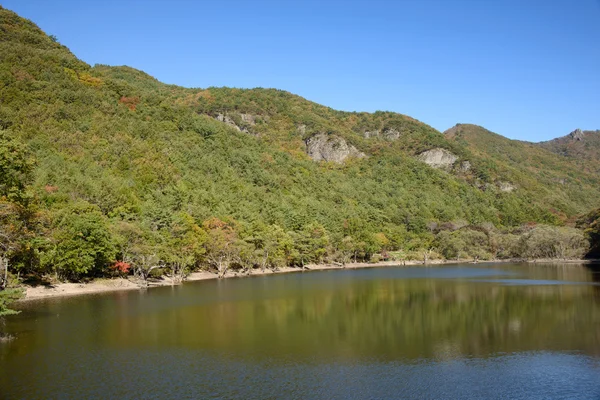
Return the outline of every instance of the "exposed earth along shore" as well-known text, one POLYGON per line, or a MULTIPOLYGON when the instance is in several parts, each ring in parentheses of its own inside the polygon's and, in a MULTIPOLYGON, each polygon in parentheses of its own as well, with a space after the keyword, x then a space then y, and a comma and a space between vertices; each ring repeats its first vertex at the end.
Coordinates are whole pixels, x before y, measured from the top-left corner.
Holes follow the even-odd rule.
MULTIPOLYGON (((19 302, 58 297, 100 293, 113 291, 142 289, 135 281, 124 278, 111 278, 107 279, 100 279, 87 283, 72 283, 68 282, 51 285, 24 286, 26 295, 19 302)), ((409 261, 387 261, 375 263, 349 263, 344 266, 331 264, 307 265, 304 270, 300 268, 285 267, 275 271, 267 269, 263 271, 259 269, 251 270, 249 274, 236 271, 228 271, 223 278, 229 278, 266 275, 285 273, 339 269, 350 269, 399 266, 425 266, 472 263, 472 260, 431 260, 425 265, 423 261, 411 260, 409 261)), ((580 264, 592 262, 588 260, 568 260, 541 259, 537 260, 496 260, 490 262, 517 262, 542 263, 569 263, 580 264)), ((206 271, 198 271, 190 274, 186 277, 185 282, 215 279, 219 279, 217 273, 206 271)), ((149 281, 149 287, 170 286, 174 284, 167 276, 160 279, 149 281)), ((480 261, 484 263, 489 261, 480 261)))

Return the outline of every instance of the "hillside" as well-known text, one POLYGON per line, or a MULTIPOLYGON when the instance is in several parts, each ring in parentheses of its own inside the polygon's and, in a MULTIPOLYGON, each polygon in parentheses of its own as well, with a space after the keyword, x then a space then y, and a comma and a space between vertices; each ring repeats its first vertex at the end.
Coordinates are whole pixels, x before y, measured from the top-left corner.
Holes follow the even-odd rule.
POLYGON ((39 275, 50 272, 68 278, 105 274, 111 265, 126 274, 130 267, 145 278, 151 266, 161 266, 174 272, 206 266, 220 270, 234 265, 245 268, 365 259, 395 251, 407 257, 437 249, 443 257, 475 256, 485 258, 524 254, 525 245, 517 240, 524 224, 561 224, 600 205, 599 175, 587 172, 565 158, 535 146, 508 140, 477 127, 463 126, 445 135, 412 118, 391 112, 353 113, 336 111, 281 90, 216 88, 192 89, 163 84, 147 74, 129 67, 89 66, 32 23, 0 7, 0 155, 0 166, 6 179, 0 181, 0 227, 8 238, 3 251, 13 271, 39 275), (491 235, 511 232, 512 244, 498 245, 491 235))
POLYGON ((565 136, 548 141, 538 143, 538 145, 552 152, 568 158, 574 161, 585 171, 597 174, 600 174, 600 130, 590 131, 577 129, 565 136))
POLYGON ((578 162, 552 153, 539 144, 509 139, 489 131, 482 127, 469 124, 458 124, 445 132, 445 137, 467 150, 480 159, 493 172, 517 188, 522 188, 538 198, 543 198, 543 202, 564 219, 586 211, 594 207, 598 201, 598 192, 592 188, 599 184, 599 175, 589 170, 583 170, 578 162))

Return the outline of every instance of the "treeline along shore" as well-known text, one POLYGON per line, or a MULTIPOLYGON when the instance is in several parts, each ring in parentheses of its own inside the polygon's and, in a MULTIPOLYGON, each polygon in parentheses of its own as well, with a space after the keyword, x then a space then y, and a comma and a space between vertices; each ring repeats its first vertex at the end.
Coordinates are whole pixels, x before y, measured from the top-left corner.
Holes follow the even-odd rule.
MULTIPOLYGON (((341 112, 277 89, 186 88, 165 84, 134 68, 86 64, 33 23, 0 6, 0 298, 0 314, 8 313, 8 303, 22 296, 21 285, 81 284, 95 279, 114 278, 144 286, 162 277, 175 284, 200 271, 223 277, 233 274, 243 275, 329 264, 431 262, 438 260, 577 259, 597 254, 600 211, 600 180, 596 152, 586 152, 586 160, 557 154, 557 148, 510 140, 479 127, 459 124, 444 134, 411 117, 392 112, 341 112)), ((572 136, 589 148, 594 148, 598 131, 584 131, 572 136)))
MULTIPOLYGON (((219 279, 219 275, 214 272, 204 271, 191 273, 183 278, 183 281, 175 281, 166 276, 158 276, 152 279, 144 285, 130 277, 99 278, 86 282, 60 282, 31 285, 21 285, 25 295, 18 301, 27 301, 59 297, 101 293, 125 290, 137 290, 145 288, 169 286, 181 283, 215 279, 219 279)), ((248 271, 244 273, 237 271, 229 271, 221 278, 238 278, 286 273, 319 271, 387 267, 393 268, 410 267, 433 267, 447 265, 453 265, 469 263, 474 264, 479 262, 474 260, 441 260, 437 259, 426 262, 414 260, 394 261, 382 261, 374 263, 350 263, 345 265, 335 264, 307 265, 303 268, 295 267, 285 267, 273 270, 269 269, 263 271, 258 269, 248 271)), ((523 262, 548 265, 557 263, 578 265, 585 264, 599 263, 600 260, 556 259, 538 259, 534 260, 508 259, 503 261, 497 260, 492 262, 497 263, 501 262, 510 263, 523 263, 523 262)))

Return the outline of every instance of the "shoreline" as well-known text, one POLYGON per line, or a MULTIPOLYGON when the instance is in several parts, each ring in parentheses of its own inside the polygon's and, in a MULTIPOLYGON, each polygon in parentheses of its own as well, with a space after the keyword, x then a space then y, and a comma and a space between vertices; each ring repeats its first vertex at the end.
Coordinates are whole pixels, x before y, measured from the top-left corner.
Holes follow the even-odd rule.
MULTIPOLYGON (((566 263, 571 264, 591 264, 598 260, 561 260, 545 259, 533 260, 510 259, 506 260, 482 261, 477 262, 462 260, 431 260, 426 264, 421 261, 414 260, 406 261, 386 261, 374 263, 349 263, 343 266, 332 264, 308 264, 305 269, 294 267, 283 267, 276 271, 266 269, 263 273, 260 269, 252 270, 248 274, 232 271, 228 271, 222 279, 270 275, 286 273, 352 269, 374 268, 381 267, 430 266, 460 264, 477 264, 519 262, 534 264, 566 263)), ((34 286, 24 285, 25 291, 25 296, 17 301, 17 303, 60 297, 65 297, 129 290, 142 290, 138 284, 125 278, 101 278, 88 283, 73 283, 67 282, 49 286, 34 286)), ((181 284, 188 282, 219 279, 218 274, 207 271, 191 272, 181 284)), ((149 282, 148 288, 176 285, 167 277, 163 277, 159 280, 149 282)))

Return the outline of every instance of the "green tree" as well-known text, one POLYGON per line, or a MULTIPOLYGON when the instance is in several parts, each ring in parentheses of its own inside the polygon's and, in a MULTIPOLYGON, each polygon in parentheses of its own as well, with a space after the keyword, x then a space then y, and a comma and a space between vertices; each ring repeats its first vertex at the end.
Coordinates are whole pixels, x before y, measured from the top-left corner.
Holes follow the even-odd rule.
POLYGON ((590 248, 587 254, 587 257, 594 258, 600 258, 600 209, 597 209, 583 216, 578 220, 577 225, 580 229, 584 229, 584 231, 590 243, 590 248))
POLYGON ((206 257, 209 262, 217 271, 220 278, 224 277, 232 262, 236 257, 238 250, 236 243, 238 240, 238 233, 236 230, 234 221, 224 221, 218 218, 214 217, 203 222, 203 227, 207 234, 207 239, 205 243, 206 257))
POLYGON ((58 212, 54 219, 52 241, 52 247, 44 256, 44 263, 51 266, 59 277, 63 278, 76 279, 92 273, 98 273, 112 261, 116 254, 116 249, 109 231, 107 220, 97 206, 88 203, 83 201, 79 201, 58 212))
POLYGON ((9 303, 21 297, 24 293, 19 289, 9 287, 9 270, 15 266, 11 262, 21 267, 28 258, 31 262, 31 254, 35 249, 36 218, 32 203, 32 197, 27 191, 32 179, 33 160, 25 146, 11 136, 10 132, 0 129, 0 316, 15 313, 7 307, 9 303))
POLYGON ((547 258, 552 258, 563 259, 574 258, 578 259, 584 256, 589 249, 589 243, 581 231, 573 228, 563 227, 556 227, 541 225, 530 230, 521 236, 520 243, 521 248, 520 253, 525 257, 534 259, 547 258))
POLYGON ((315 222, 307 225, 299 232, 293 232, 292 237, 298 259, 295 260, 303 269, 308 262, 321 263, 327 252, 330 241, 327 231, 321 224, 315 222))
POLYGON ((279 225, 268 225, 259 222, 251 225, 249 235, 245 240, 253 244, 254 248, 256 262, 263 272, 267 268, 276 269, 287 264, 287 259, 293 246, 293 243, 289 235, 279 225))
POLYGON ((35 164, 32 158, 24 145, 13 137, 9 131, 5 131, 0 128, 0 197, 19 204, 25 204, 29 198, 26 190, 27 186, 31 181, 33 168, 35 164))
POLYGON ((174 283, 180 283, 188 272, 203 259, 206 252, 205 244, 208 238, 205 230, 196 224, 194 218, 185 212, 180 212, 173 215, 173 219, 169 228, 165 234, 164 244, 162 247, 162 258, 166 264, 169 275, 174 283))
POLYGON ((357 251, 357 246, 356 242, 352 236, 348 235, 341 239, 337 247, 340 254, 340 260, 343 266, 348 263, 351 259, 353 255, 356 255, 357 251))
POLYGON ((19 288, 10 288, 1 290, 0 291, 0 317, 11 315, 19 313, 18 311, 13 310, 8 307, 13 302, 23 297, 23 290, 19 288))

